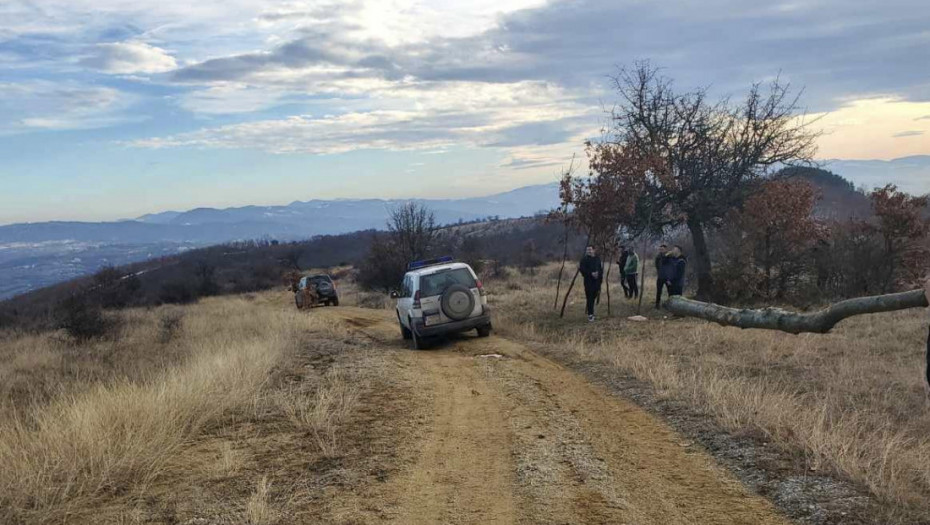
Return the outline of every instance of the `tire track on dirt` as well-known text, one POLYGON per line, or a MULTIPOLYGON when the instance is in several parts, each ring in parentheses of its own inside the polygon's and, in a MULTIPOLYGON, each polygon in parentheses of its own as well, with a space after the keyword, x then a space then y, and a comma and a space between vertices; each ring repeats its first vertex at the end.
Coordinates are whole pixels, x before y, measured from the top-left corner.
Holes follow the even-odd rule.
MULTIPOLYGON (((431 408, 427 426, 413 445, 418 449, 415 462, 401 475, 389 481, 383 495, 390 503, 385 513, 389 520, 404 524, 467 523, 509 524, 517 522, 517 512, 514 500, 514 470, 511 456, 511 434, 504 418, 501 399, 477 368, 463 366, 459 356, 441 352, 402 352, 394 354, 402 368, 412 374, 417 393, 427 398, 431 408)), ((352 309, 339 309, 326 312, 379 343, 389 346, 399 345, 401 341, 397 326, 388 322, 376 311, 352 309)))
MULTIPOLYGON (((417 378, 415 391, 428 398, 429 416, 414 453, 415 460, 380 491, 387 519, 399 523, 510 523, 745 524, 787 523, 766 500, 750 492, 703 451, 684 441, 669 427, 630 402, 615 397, 572 372, 516 342, 499 337, 481 338, 458 336, 425 352, 400 351, 395 354, 404 370, 417 378)), ((324 313, 388 347, 402 348, 399 330, 389 311, 339 308, 324 313)))

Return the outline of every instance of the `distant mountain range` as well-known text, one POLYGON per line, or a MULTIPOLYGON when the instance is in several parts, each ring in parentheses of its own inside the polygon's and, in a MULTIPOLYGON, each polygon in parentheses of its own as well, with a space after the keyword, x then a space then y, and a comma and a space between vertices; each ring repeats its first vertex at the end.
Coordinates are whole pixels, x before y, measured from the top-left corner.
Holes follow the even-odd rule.
MULTIPOLYGON (((320 235, 345 233, 368 229, 384 229, 391 208, 410 200, 339 199, 298 201, 282 206, 248 206, 222 209, 200 208, 182 212, 170 211, 145 215, 136 219, 110 222, 69 222, 65 221, 13 224, 0 227, 0 299, 94 272, 104 265, 118 265, 175 253, 195 247, 239 240, 257 239, 298 240, 320 235)), ((430 207, 440 225, 491 217, 510 218, 528 216, 558 206, 558 185, 554 183, 525 187, 485 197, 454 199, 411 199, 430 207)))
MULTIPOLYGON (((245 239, 275 239, 283 241, 306 239, 314 236, 384 228, 390 209, 408 200, 340 199, 298 201, 282 206, 247 206, 221 209, 199 208, 187 211, 167 211, 145 215, 132 220, 108 222, 52 222, 0 225, 0 299, 94 272, 104 265, 120 265, 160 256, 169 255, 197 247, 245 239)), ((822 197, 815 212, 821 219, 843 219, 870 214, 870 204, 864 194, 855 190, 855 185, 868 189, 893 181, 904 191, 920 194, 930 180, 930 156, 911 156, 887 161, 873 160, 860 161, 842 160, 825 161, 824 167, 834 173, 812 168, 799 170, 796 175, 808 179, 820 188, 822 197)), ((490 217, 512 218, 532 215, 558 206, 558 185, 554 183, 525 187, 485 197, 454 199, 414 199, 434 210, 438 223, 447 224, 490 217)))
MULTIPOLYGON (((0 227, 0 244, 63 241, 126 243, 176 242, 210 244, 242 239, 270 238, 282 240, 302 239, 321 234, 335 234, 384 227, 390 210, 407 200, 353 199, 296 201, 284 206, 247 206, 221 209, 199 208, 183 212, 169 211, 146 215, 133 220, 109 222, 50 222, 14 224, 0 227)), ((485 197, 457 199, 412 199, 429 207, 440 224, 474 220, 491 216, 506 218, 525 216, 550 209, 558 204, 557 183, 525 187, 485 197)))

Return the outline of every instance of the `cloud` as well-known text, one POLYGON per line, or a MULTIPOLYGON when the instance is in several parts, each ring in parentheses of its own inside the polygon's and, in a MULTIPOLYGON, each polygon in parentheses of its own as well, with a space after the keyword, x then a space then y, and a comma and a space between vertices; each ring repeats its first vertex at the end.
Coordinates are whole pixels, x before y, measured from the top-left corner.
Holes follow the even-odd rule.
POLYGON ((908 130, 893 134, 892 137, 897 138, 901 138, 917 136, 923 135, 925 132, 922 130, 908 130))
POLYGON ((918 117, 914 119, 915 121, 926 120, 930 120, 930 115, 923 115, 925 116, 918 117))
POLYGON ((816 109, 835 107, 848 96, 884 94, 911 100, 930 99, 930 87, 917 64, 922 63, 928 39, 925 29, 930 20, 930 4, 916 0, 894 0, 882 5, 823 0, 802 5, 784 3, 761 7, 734 0, 718 0, 698 6, 685 0, 671 0, 662 4, 582 0, 555 2, 502 15, 492 27, 478 33, 453 37, 435 34, 424 39, 391 43, 391 38, 378 38, 349 10, 328 10, 328 24, 308 26, 302 33, 269 49, 207 60, 182 69, 175 77, 182 82, 202 82, 236 80, 262 82, 264 72, 286 69, 297 75, 303 67, 334 66, 333 77, 489 82, 544 81, 573 86, 602 82, 616 64, 628 64, 637 59, 651 58, 686 87, 709 84, 721 94, 744 90, 749 83, 783 72, 784 77, 808 88, 804 101, 816 109))
POLYGON ((92 55, 84 59, 80 63, 87 67, 111 74, 162 73, 176 69, 177 61, 165 50, 143 42, 127 41, 128 42, 96 44, 92 55))
MULTIPOLYGON (((85 57, 79 63, 104 75, 161 74, 148 87, 130 86, 147 96, 162 89, 183 111, 203 115, 235 115, 235 124, 154 135, 134 145, 261 148, 271 151, 341 151, 354 147, 398 149, 442 147, 460 139, 467 145, 508 149, 536 146, 555 150, 577 141, 600 124, 599 106, 614 99, 606 76, 637 59, 650 58, 683 89, 708 85, 714 95, 741 94, 750 83, 778 75, 807 90, 802 101, 816 111, 842 108, 853 100, 879 97, 907 101, 930 100, 930 87, 921 68, 927 47, 930 4, 921 0, 888 0, 880 5, 839 0, 781 1, 761 5, 732 0, 636 2, 601 0, 476 0, 469 2, 428 2, 417 0, 206 0, 195 3, 183 0, 50 0, 41 5, 27 0, 9 0, 0 11, 6 23, 0 61, 58 67, 67 75, 76 55, 85 57), (356 147, 347 137, 349 121, 364 125, 356 147)), ((55 123, 53 114, 21 115, 21 122, 55 123)), ((922 127, 912 123, 892 130, 922 127)))
POLYGON ((539 168, 555 166, 561 163, 557 160, 539 160, 515 158, 511 158, 508 162, 500 164, 500 167, 505 168, 509 168, 518 170, 539 168))
POLYGON ((0 114, 7 116, 5 123, 0 124, 0 133, 5 134, 33 130, 89 129, 109 126, 126 121, 126 116, 121 113, 133 102, 133 97, 112 88, 88 85, 75 82, 30 81, 19 83, 0 83, 0 114))
POLYGON ((929 153, 927 144, 920 140, 901 140, 897 136, 904 130, 919 131, 930 126, 915 124, 914 116, 924 114, 930 109, 930 102, 914 102, 891 98, 869 98, 849 101, 841 107, 828 113, 810 116, 817 119, 814 125, 817 129, 824 129, 824 134, 818 140, 820 158, 871 159, 891 159, 929 153))
POLYGON ((235 83, 224 83, 183 95, 180 99, 180 106, 193 113, 210 114, 227 114, 250 113, 270 108, 284 102, 287 97, 288 93, 275 89, 262 89, 235 83))
POLYGON ((463 83, 415 84, 393 89, 383 94, 384 100, 359 102, 363 107, 372 104, 385 109, 357 108, 337 114, 316 117, 305 115, 263 120, 206 128, 197 131, 130 142, 134 146, 152 148, 183 147, 214 148, 253 148, 275 153, 331 154, 366 149, 408 150, 437 149, 455 145, 467 145, 475 147, 514 147, 524 145, 546 145, 569 141, 578 144, 596 121, 590 106, 575 99, 573 93, 545 83, 529 82, 502 85, 463 83))

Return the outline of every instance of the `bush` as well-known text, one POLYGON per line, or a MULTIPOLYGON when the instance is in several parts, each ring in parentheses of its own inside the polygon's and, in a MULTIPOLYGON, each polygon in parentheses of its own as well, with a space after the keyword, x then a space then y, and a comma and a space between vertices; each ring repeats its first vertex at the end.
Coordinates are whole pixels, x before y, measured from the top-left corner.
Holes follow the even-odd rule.
POLYGON ((141 288, 141 282, 136 274, 123 275, 122 271, 112 266, 106 266, 94 275, 94 292, 100 303, 104 308, 122 308, 132 304, 141 288))
POLYGON ((169 310, 163 314, 159 321, 159 343, 166 344, 172 340, 176 336, 182 325, 183 313, 181 310, 169 310))
POLYGON ((376 291, 387 292, 393 289, 399 288, 406 270, 407 258, 394 247, 388 239, 378 238, 372 242, 369 254, 360 266, 358 273, 358 282, 364 289, 376 291))
POLYGON ((194 302, 200 297, 198 293, 199 287, 198 283, 186 280, 184 281, 176 281, 163 284, 159 293, 159 298, 162 303, 177 304, 186 304, 194 302))
POLYGON ((363 293, 359 295, 358 302, 358 306, 362 308, 379 309, 385 309, 388 305, 388 298, 386 295, 378 293, 363 293))
POLYGON ((485 266, 485 271, 488 278, 499 279, 508 277, 507 269, 503 262, 499 260, 493 260, 485 266))
POLYGON ((457 251, 457 259, 470 265, 475 272, 479 274, 483 271, 485 264, 485 251, 484 244, 481 239, 472 235, 464 238, 457 251))
POLYGON ((116 323, 112 320, 105 317, 101 307, 97 304, 89 301, 85 295, 79 295, 75 294, 61 301, 56 308, 57 327, 64 330, 72 337, 79 342, 83 342, 102 337, 115 328, 116 323))

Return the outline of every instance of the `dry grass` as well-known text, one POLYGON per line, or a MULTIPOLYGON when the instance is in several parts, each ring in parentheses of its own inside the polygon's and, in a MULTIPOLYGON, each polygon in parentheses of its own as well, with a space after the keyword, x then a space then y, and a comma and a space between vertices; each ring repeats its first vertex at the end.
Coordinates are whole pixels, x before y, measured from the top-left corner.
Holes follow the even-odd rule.
POLYGON ((599 307, 600 320, 591 326, 583 322, 583 292, 576 286, 564 320, 553 309, 556 267, 548 266, 532 277, 511 272, 507 278, 488 282, 496 315, 495 327, 516 338, 551 343, 582 358, 602 363, 651 383, 659 394, 684 400, 709 413, 733 432, 749 432, 794 453, 801 454, 811 469, 832 471, 859 483, 901 513, 891 518, 903 520, 930 511, 930 418, 923 376, 927 313, 916 311, 864 316, 842 322, 831 335, 794 335, 763 331, 743 331, 687 319, 667 319, 652 310, 653 289, 650 285, 643 303, 648 322, 641 323, 625 320, 636 308, 623 298, 619 285, 613 284, 612 318, 605 319, 606 300, 599 307))
POLYGON ((0 516, 31 522, 60 519, 76 509, 87 508, 100 498, 137 494, 156 479, 177 451, 205 429, 252 411, 269 371, 296 347, 302 322, 293 311, 238 299, 214 299, 186 308, 177 335, 163 336, 164 310, 134 310, 126 312, 125 332, 118 341, 95 343, 93 347, 76 349, 50 335, 6 339, 3 346, 3 372, 8 378, 41 377, 69 362, 75 370, 87 373, 69 380, 66 374, 62 392, 57 394, 41 383, 32 391, 21 385, 17 399, 35 402, 8 407, 0 431, 0 516), (150 355, 165 351, 172 344, 166 358, 150 355), (35 356, 27 355, 30 344, 37 348, 35 356))
POLYGON ((76 344, 61 331, 37 335, 0 332, 0 417, 6 417, 10 410, 48 403, 51 399, 78 392, 95 385, 122 380, 141 381, 151 376, 153 372, 174 366, 190 356, 191 346, 179 344, 176 339, 184 330, 184 309, 177 307, 162 307, 150 310, 139 309, 120 312, 120 329, 113 336, 80 345, 76 344))
POLYGON ((281 393, 277 398, 280 408, 294 425, 310 431, 324 456, 333 458, 338 452, 338 433, 342 425, 351 414, 358 404, 360 394, 363 388, 361 380, 352 377, 339 367, 333 367, 327 373, 321 382, 310 392, 301 391, 299 387, 281 393))
MULTIPOLYGON (((168 515, 233 523, 277 524, 305 511, 305 502, 319 498, 310 484, 336 482, 342 474, 329 473, 350 451, 345 429, 353 424, 354 412, 372 381, 384 381, 383 358, 360 349, 358 335, 341 323, 328 321, 316 311, 296 311, 289 295, 280 291, 204 300, 197 304, 111 312, 119 321, 119 332, 79 345, 61 332, 39 334, 0 333, 0 523, 136 523, 165 520, 168 515)), ((350 285, 339 288, 345 302, 366 298, 350 285)))
POLYGON ((246 511, 246 522, 250 525, 265 525, 273 522, 275 518, 275 514, 269 502, 269 494, 271 485, 267 477, 263 476, 257 483, 254 491, 247 502, 246 511))

